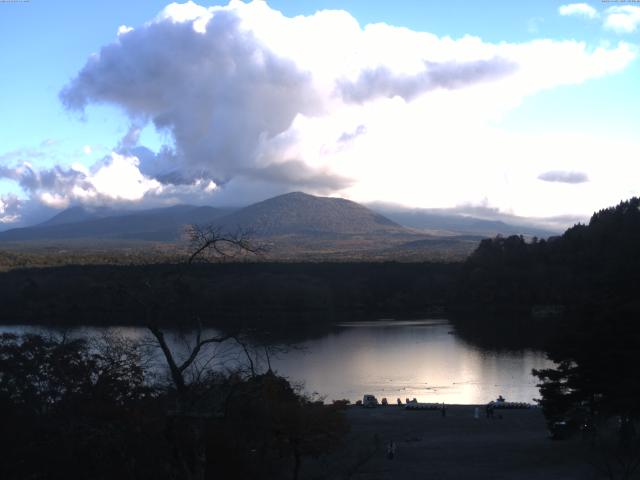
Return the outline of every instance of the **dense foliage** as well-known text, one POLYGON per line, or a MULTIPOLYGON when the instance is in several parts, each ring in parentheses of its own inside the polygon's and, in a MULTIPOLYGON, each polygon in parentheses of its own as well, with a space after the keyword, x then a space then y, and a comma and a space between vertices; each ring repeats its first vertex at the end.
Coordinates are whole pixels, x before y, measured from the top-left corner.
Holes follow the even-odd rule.
POLYGON ((530 306, 537 304, 592 305, 631 304, 637 303, 635 287, 640 280, 640 257, 637 247, 640 243, 640 198, 633 198, 614 207, 602 210, 593 215, 588 225, 579 224, 569 229, 561 236, 543 240, 534 239, 528 243, 523 237, 515 236, 483 240, 465 265, 459 287, 461 301, 483 304, 518 305, 530 306))
POLYGON ((144 376, 138 361, 138 351, 122 342, 110 342, 110 347, 95 351, 83 340, 58 340, 32 335, 21 337, 5 333, 0 338, 0 410, 2 429, 0 444, 5 460, 0 463, 0 478, 126 478, 146 463, 150 473, 160 473, 153 461, 153 450, 158 449, 162 431, 157 422, 159 402, 158 393, 143 384, 144 376))
POLYGON ((349 263, 220 263, 192 265, 186 272, 180 265, 115 266, 68 266, 56 268, 14 270, 0 275, 0 323, 40 323, 76 325, 99 324, 138 324, 142 321, 140 307, 135 298, 141 295, 144 288, 153 292, 153 301, 162 305, 158 312, 164 322, 174 324, 185 318, 185 306, 199 314, 203 322, 239 326, 246 321, 255 324, 315 324, 333 322, 340 315, 356 318, 360 315, 423 315, 431 309, 442 306, 453 287, 454 273, 460 266, 455 264, 349 263))
POLYGON ((549 356, 559 366, 535 372, 541 381, 542 405, 549 420, 558 420, 575 416, 620 416, 640 418, 640 378, 637 374, 637 365, 640 358, 640 327, 634 315, 623 310, 596 313, 584 311, 582 317, 569 322, 563 335, 553 344, 548 346, 549 356))
POLYGON ((346 425, 338 409, 313 402, 295 392, 286 380, 270 372, 245 376, 237 373, 229 376, 211 374, 190 385, 189 396, 194 408, 180 412, 175 411, 175 389, 169 384, 151 383, 140 345, 120 339, 106 339, 90 344, 83 340, 45 338, 35 335, 19 336, 4 333, 0 338, 0 449, 4 457, 0 465, 0 479, 93 479, 134 478, 138 479, 211 478, 282 478, 284 472, 297 478, 304 457, 323 455, 338 445, 346 430, 346 425), (191 466, 202 463, 203 469, 198 473, 191 466))

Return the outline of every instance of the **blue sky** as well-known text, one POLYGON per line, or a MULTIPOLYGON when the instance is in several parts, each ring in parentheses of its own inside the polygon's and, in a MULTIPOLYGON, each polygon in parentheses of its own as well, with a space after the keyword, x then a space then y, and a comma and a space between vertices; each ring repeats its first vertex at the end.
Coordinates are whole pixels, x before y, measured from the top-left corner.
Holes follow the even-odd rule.
MULTIPOLYGON (((116 98, 107 83, 85 95, 87 85, 74 84, 73 98, 82 98, 83 108, 65 107, 59 95, 85 67, 90 56, 118 40, 118 28, 124 24, 135 29, 123 35, 116 61, 145 63, 138 50, 149 24, 168 3, 159 1, 32 1, 24 3, 0 3, 0 169, 0 215, 5 226, 29 222, 73 204, 155 205, 182 202, 241 204, 292 189, 349 197, 355 200, 394 202, 414 207, 454 207, 473 204, 512 214, 537 217, 580 215, 637 193, 631 184, 638 172, 637 130, 640 123, 639 73, 640 8, 631 3, 510 2, 494 1, 316 1, 269 1, 269 10, 231 7, 245 28, 255 33, 267 53, 292 60, 300 72, 312 72, 314 87, 300 95, 322 96, 318 110, 275 112, 264 119, 286 122, 277 132, 251 130, 244 138, 256 135, 252 151, 236 152, 236 145, 215 121, 197 151, 175 134, 185 128, 184 112, 159 127, 157 107, 142 110, 131 92, 116 98), (489 69, 494 58, 514 66, 477 79, 425 89, 403 96, 388 83, 414 74, 415 64, 440 65, 450 68, 489 69), (345 49, 365 49, 366 62, 352 70, 348 63, 334 69, 323 57, 315 63, 289 47, 299 41, 315 44, 332 40, 331 21, 342 26, 347 18, 358 22, 360 31, 351 25, 334 35, 344 35, 345 49), (388 74, 383 92, 336 106, 335 98, 326 95, 327 82, 340 86, 348 76, 359 89, 373 72, 388 74), (443 129, 445 137, 486 131, 482 138, 468 137, 479 157, 472 162, 466 150, 447 147, 440 133, 429 143, 429 134, 415 131, 415 121, 443 129), (346 10, 347 15, 319 19, 317 36, 296 37, 293 16, 309 18, 324 9, 346 10), (540 181, 539 175, 554 172, 583 172, 588 180, 580 184, 540 181), (585 138, 594 145, 588 151, 608 152, 619 161, 607 172, 595 157, 580 159, 585 138), (404 31, 432 33, 431 50, 406 42, 404 31), (290 37, 282 40, 266 24, 281 21, 292 25, 290 37), (131 174, 131 190, 119 192, 108 180, 131 174), (379 40, 407 62, 395 62, 393 53, 381 53, 378 63, 374 43, 379 40), (133 144, 122 148, 122 140, 134 123, 141 129, 133 144), (373 22, 399 28, 364 34, 365 26, 373 22), (546 157, 538 163, 527 143, 549 145, 536 154, 546 157), (58 168, 65 179, 45 182, 46 172, 58 168), (390 132, 386 144, 374 143, 374 132, 390 132), (439 122, 438 118, 454 109, 459 117, 439 122), (501 144, 496 161, 488 139, 501 144), (352 138, 352 145, 337 144, 335 138, 352 138), (169 183, 167 174, 179 174, 182 181, 169 183), (123 39, 140 32, 139 44, 123 39), (373 166, 372 152, 384 152, 373 166), (397 156, 406 159, 402 165, 388 159, 397 156), (414 178, 435 179, 421 186, 414 178), (213 152, 202 163, 203 148, 213 152), (547 152, 558 152, 557 166, 547 152), (25 163, 29 165, 31 180, 25 179, 25 163), (457 174, 463 170, 477 182, 457 174), (382 120, 394 114, 391 126, 382 120), (566 138, 576 146, 564 148, 566 138), (478 163, 486 165, 479 177, 478 163), (271 14, 282 12, 285 21, 271 14), (245 163, 244 155, 256 155, 245 163), (540 206, 540 197, 550 201, 540 206), (461 40, 475 36, 476 42, 461 40)), ((253 126, 264 103, 231 102, 237 93, 217 89, 210 109, 192 114, 216 117, 219 104, 238 109, 238 127, 253 126)), ((155 22, 190 23, 206 14, 193 5, 185 21, 170 13, 155 22)), ((226 2, 199 2, 205 8, 226 2)), ((92 74, 109 76, 103 67, 92 74)), ((378 76, 368 88, 381 86, 378 76)), ((169 113, 178 107, 162 104, 169 113)))

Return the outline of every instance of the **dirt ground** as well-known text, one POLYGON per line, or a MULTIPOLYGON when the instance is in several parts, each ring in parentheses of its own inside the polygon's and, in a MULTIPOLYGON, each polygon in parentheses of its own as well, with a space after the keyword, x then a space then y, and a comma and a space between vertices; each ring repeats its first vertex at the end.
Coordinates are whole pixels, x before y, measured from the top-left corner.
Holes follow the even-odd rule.
POLYGON ((542 479, 585 480, 599 478, 593 466, 589 465, 584 443, 579 440, 550 440, 540 409, 496 411, 494 419, 486 418, 483 407, 479 407, 479 419, 474 418, 475 406, 448 406, 445 417, 438 411, 407 411, 397 405, 370 409, 351 407, 345 412, 351 424, 351 432, 345 445, 326 462, 324 474, 312 466, 304 476, 310 478, 348 478, 356 480, 377 480, 396 479, 400 480, 497 479, 523 480, 542 479), (387 458, 387 446, 392 440, 397 445, 394 459, 387 458))

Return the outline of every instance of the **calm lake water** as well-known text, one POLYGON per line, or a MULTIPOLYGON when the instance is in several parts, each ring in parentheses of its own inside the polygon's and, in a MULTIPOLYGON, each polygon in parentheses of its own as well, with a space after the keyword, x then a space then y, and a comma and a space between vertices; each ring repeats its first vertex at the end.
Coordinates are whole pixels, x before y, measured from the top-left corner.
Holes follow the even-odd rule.
MULTIPOLYGON (((283 351, 271 356, 272 369, 295 383, 302 384, 307 393, 330 400, 346 398, 354 401, 369 393, 394 401, 398 398, 416 398, 420 401, 466 404, 485 403, 502 395, 508 400, 530 402, 539 396, 535 378, 531 374, 531 369, 551 366, 543 352, 530 350, 510 351, 491 351, 473 345, 459 338, 445 320, 419 320, 415 321, 384 321, 349 323, 340 324, 329 333, 291 344, 283 351)), ((217 345, 204 354, 215 354, 216 369, 234 368, 244 357, 236 344, 217 345)), ((71 335, 91 337, 113 332, 134 339, 149 340, 146 330, 133 327, 91 328, 68 330, 71 335)), ((18 333, 31 332, 55 334, 56 330, 19 326, 2 326, 0 331, 18 333)), ((188 343, 191 338, 175 334, 170 338, 174 348, 179 349, 188 343)), ((254 359, 263 369, 266 364, 265 355, 259 355, 254 359)))

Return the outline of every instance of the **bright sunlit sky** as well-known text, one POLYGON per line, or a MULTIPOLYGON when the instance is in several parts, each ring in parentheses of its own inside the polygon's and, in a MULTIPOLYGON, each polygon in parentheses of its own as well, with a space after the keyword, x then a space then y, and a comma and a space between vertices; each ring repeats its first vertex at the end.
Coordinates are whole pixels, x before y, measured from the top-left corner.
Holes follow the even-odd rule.
POLYGON ((0 227, 5 228, 32 223, 73 205, 137 208, 176 204, 243 205, 293 190, 348 198, 360 202, 384 202, 423 208, 471 207, 528 217, 577 218, 640 193, 640 4, 632 2, 567 3, 552 1, 318 1, 190 2, 33 0, 26 2, 0 2, 0 227))

